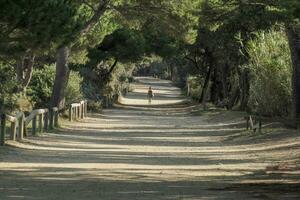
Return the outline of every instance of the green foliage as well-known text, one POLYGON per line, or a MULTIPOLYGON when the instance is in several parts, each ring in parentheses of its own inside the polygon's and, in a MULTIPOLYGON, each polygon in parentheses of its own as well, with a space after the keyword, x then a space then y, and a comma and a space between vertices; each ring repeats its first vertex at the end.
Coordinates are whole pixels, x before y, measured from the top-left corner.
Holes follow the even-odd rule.
POLYGON ((81 101, 83 99, 83 95, 81 89, 81 87, 83 79, 79 74, 79 72, 77 72, 71 71, 67 87, 65 93, 66 91, 65 95, 66 101, 66 105, 70 105, 72 103, 81 101))
POLYGON ((13 109, 16 103, 16 99, 14 93, 14 91, 17 85, 16 86, 15 72, 10 66, 0 62, 0 112, 4 110, 5 112, 7 109, 11 110, 13 109))
POLYGON ((199 99, 200 93, 201 95, 202 88, 202 84, 198 84, 204 81, 199 77, 195 76, 188 76, 187 80, 188 84, 188 87, 190 88, 186 88, 187 92, 189 92, 189 94, 188 94, 191 98, 195 100, 199 99))
POLYGON ((130 61, 133 62, 136 60, 140 59, 143 55, 145 51, 145 40, 143 36, 139 31, 131 29, 125 28, 115 30, 112 34, 106 36, 102 42, 97 48, 90 52, 89 57, 97 62, 105 60, 110 58, 114 58, 119 60, 122 62, 126 62, 130 61))
POLYGON ((52 44, 59 45, 69 42, 73 38, 81 25, 81 16, 78 12, 78 4, 68 0, 63 0, 59 1, 55 0, 33 1, 29 2, 25 0, 0 0, 0 23, 1 31, 0 35, 1 53, 10 56, 17 55, 15 56, 21 55, 30 50, 36 53, 40 53, 39 51, 48 49, 52 44), (5 49, 5 51, 1 50, 5 49))
POLYGON ((50 102, 51 98, 52 90, 55 74, 55 66, 53 65, 47 65, 42 69, 35 69, 33 72, 31 81, 29 87, 27 91, 27 95, 30 97, 35 108, 39 108, 46 107, 50 106, 50 102))
POLYGON ((257 39, 249 41, 248 48, 247 47, 250 58, 249 68, 251 72, 251 81, 249 105, 254 111, 264 115, 275 116, 275 115, 284 116, 288 115, 290 112, 292 102, 291 101, 291 81, 292 71, 290 54, 288 42, 284 31, 280 30, 280 31, 273 30, 266 32, 259 32, 257 35, 257 39))
MULTIPOLYGON (((32 104, 33 104, 34 108, 46 108, 50 106, 51 97, 52 93, 52 89, 55 76, 55 65, 46 65, 41 69, 35 69, 32 76, 32 81, 31 81, 27 91, 27 95, 30 99, 32 104)), ((84 98, 81 92, 81 88, 82 78, 80 77, 78 72, 71 71, 69 80, 66 91, 66 104, 68 105, 71 103, 78 102, 84 98)))

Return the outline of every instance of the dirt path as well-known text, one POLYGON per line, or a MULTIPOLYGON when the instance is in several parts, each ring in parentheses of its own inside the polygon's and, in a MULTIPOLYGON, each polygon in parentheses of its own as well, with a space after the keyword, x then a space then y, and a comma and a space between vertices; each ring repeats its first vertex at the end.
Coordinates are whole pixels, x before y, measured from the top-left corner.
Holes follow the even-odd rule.
POLYGON ((295 164, 299 164, 300 156, 300 136, 299 132, 282 133, 283 130, 270 137, 268 133, 261 135, 250 135, 238 126, 242 119, 238 117, 228 117, 223 113, 205 114, 195 117, 191 112, 195 107, 189 105, 181 95, 179 89, 171 86, 168 81, 146 78, 140 78, 139 83, 134 86, 135 90, 122 100, 118 108, 106 110, 101 114, 92 114, 83 121, 71 124, 66 123, 64 129, 57 133, 48 133, 38 137, 31 137, 20 143, 11 143, 20 148, 8 147, 0 148, 0 200, 12 199, 41 200, 80 200, 118 200, 122 199, 135 200, 166 200, 225 199, 300 199, 300 172, 298 168, 291 170, 295 164), (155 98, 151 106, 147 104, 146 92, 149 85, 154 88, 155 98), (286 169, 279 170, 279 165, 271 167, 284 162, 286 169))

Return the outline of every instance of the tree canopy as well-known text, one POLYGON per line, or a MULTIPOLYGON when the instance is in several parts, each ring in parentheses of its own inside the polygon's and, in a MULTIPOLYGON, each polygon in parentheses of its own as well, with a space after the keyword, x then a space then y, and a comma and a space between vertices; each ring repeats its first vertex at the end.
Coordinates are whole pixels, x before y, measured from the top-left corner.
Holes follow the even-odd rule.
MULTIPOLYGON (((7 71, 3 77, 14 75, 13 79, 19 83, 12 87, 8 87, 10 80, 2 78, 3 85, 1 90, 6 94, 22 93, 28 96, 39 93, 26 93, 26 88, 31 87, 30 82, 32 78, 38 84, 36 77, 40 72, 33 72, 37 70, 50 70, 49 66, 56 64, 55 77, 44 79, 54 81, 52 88, 52 104, 63 107, 70 71, 78 70, 83 78, 82 87, 82 92, 87 94, 96 93, 100 96, 116 96, 120 89, 119 83, 128 83, 133 73, 138 73, 142 68, 153 67, 154 71, 164 77, 169 78, 181 85, 183 89, 190 88, 190 83, 196 85, 194 97, 202 103, 209 101, 217 105, 223 105, 229 109, 237 108, 251 112, 255 110, 251 93, 260 94, 253 90, 253 80, 258 80, 260 70, 255 70, 258 63, 269 65, 262 61, 262 50, 257 48, 255 53, 253 44, 261 45, 267 49, 271 47, 280 52, 280 48, 271 44, 272 38, 282 39, 277 45, 288 47, 289 51, 284 50, 291 58, 291 62, 287 62, 286 56, 282 57, 283 68, 291 64, 290 87, 286 91, 292 91, 293 104, 295 117, 300 115, 300 101, 299 54, 299 21, 300 2, 296 0, 196 0, 119 0, 115 1, 105 0, 75 0, 16 1, 0 0, 0 7, 0 47, 1 71, 7 71), (266 44, 261 37, 269 37, 266 44), (254 61, 254 57, 261 59, 254 61)), ((270 63, 275 64, 278 60, 269 55, 270 63)), ((2 107, 5 99, 2 94, 2 107)), ((286 84, 288 79, 282 81, 286 84)))

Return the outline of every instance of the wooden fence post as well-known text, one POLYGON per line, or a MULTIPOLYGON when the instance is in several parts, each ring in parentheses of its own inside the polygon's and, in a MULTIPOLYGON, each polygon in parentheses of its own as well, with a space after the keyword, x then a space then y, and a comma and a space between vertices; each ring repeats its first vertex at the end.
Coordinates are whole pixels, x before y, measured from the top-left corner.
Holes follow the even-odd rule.
POLYGON ((253 130, 254 125, 253 122, 251 115, 249 116, 250 130, 253 130))
POLYGON ((43 132, 43 114, 39 114, 39 130, 38 128, 40 134, 41 133, 43 132))
POLYGON ((81 103, 79 108, 80 112, 79 116, 81 120, 82 118, 83 120, 83 104, 81 103))
POLYGON ((18 123, 18 138, 19 140, 23 140, 24 128, 24 114, 18 121, 19 125, 18 123))
POLYGON ((50 114, 49 119, 49 126, 50 130, 52 130, 54 126, 54 112, 53 108, 50 108, 49 111, 49 116, 50 114))
POLYGON ((84 102, 80 105, 81 113, 80 111, 81 115, 80 116, 82 120, 84 117, 84 102))
POLYGON ((75 122, 77 119, 78 114, 77 110, 78 112, 76 105, 73 109, 74 111, 73 115, 74 117, 75 122))
POLYGON ((34 135, 35 137, 36 133, 36 125, 37 117, 35 116, 32 120, 32 135, 34 135))
POLYGON ((85 118, 87 115, 87 102, 86 100, 85 104, 84 108, 85 107, 84 111, 85 113, 85 118))
POLYGON ((5 114, 1 114, 1 128, 0 132, 1 130, 0 138, 1 136, 0 141, 0 145, 3 146, 5 145, 5 140, 6 124, 6 116, 5 114))
POLYGON ((258 132, 261 133, 262 127, 262 121, 260 117, 259 116, 258 127, 258 132))
POLYGON ((55 110, 54 115, 54 126, 57 127, 59 126, 58 117, 59 119, 59 111, 57 110, 55 110))
POLYGON ((70 105, 69 110, 69 121, 72 121, 72 105, 70 105))
POLYGON ((14 141, 16 140, 16 132, 17 126, 16 122, 11 122, 11 126, 10 139, 14 141))
POLYGON ((48 126, 49 116, 48 118, 49 114, 49 111, 45 113, 44 116, 44 131, 47 130, 48 130, 48 126))
POLYGON ((80 119, 80 106, 78 106, 77 109, 77 119, 80 119))

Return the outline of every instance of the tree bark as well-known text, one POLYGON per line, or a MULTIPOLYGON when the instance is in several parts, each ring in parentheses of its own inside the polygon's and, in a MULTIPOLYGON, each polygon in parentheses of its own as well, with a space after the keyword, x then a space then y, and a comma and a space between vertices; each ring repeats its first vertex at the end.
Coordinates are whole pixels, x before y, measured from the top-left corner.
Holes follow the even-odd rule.
POLYGON ((222 77, 221 78, 222 85, 223 91, 224 99, 228 100, 228 96, 229 96, 228 92, 227 81, 228 73, 228 69, 229 67, 227 63, 226 63, 222 69, 221 74, 222 77))
POLYGON ((52 96, 52 106, 57 107, 61 110, 64 106, 65 102, 65 90, 67 86, 69 75, 70 74, 68 64, 68 59, 70 51, 68 47, 64 46, 59 49, 57 54, 56 61, 56 72, 52 96))
POLYGON ((233 89, 233 92, 231 98, 229 100, 228 104, 227 109, 231 110, 234 106, 238 100, 240 95, 240 90, 238 86, 234 86, 236 87, 233 89))
POLYGON ((109 71, 102 76, 103 80, 103 82, 107 82, 110 78, 113 71, 117 65, 118 61, 117 57, 114 62, 110 67, 109 71))
POLYGON ((199 101, 200 102, 203 104, 205 104, 207 96, 207 92, 213 69, 213 59, 211 54, 209 53, 207 54, 208 64, 208 70, 206 74, 206 77, 205 78, 203 87, 199 101))
POLYGON ((240 76, 241 93, 241 95, 240 110, 244 111, 244 109, 245 111, 248 105, 249 97, 250 86, 249 79, 249 71, 247 70, 243 70, 240 76))
POLYGON ((287 29, 287 32, 289 43, 291 53, 291 57, 293 68, 292 82, 293 94, 293 117, 298 118, 300 118, 300 25, 288 25, 286 31, 287 29))

